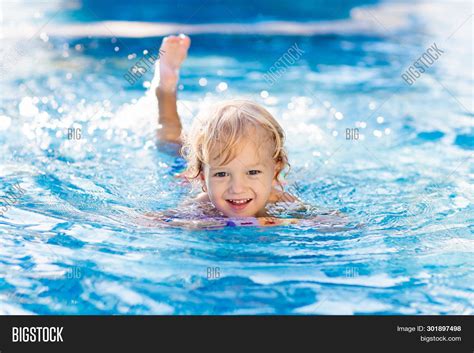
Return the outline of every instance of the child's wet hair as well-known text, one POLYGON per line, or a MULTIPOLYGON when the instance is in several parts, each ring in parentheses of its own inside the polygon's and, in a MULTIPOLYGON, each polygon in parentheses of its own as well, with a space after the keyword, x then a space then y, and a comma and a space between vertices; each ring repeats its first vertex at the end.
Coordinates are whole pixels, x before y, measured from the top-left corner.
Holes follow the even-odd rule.
POLYGON ((276 176, 277 181, 281 171, 289 166, 287 154, 284 145, 285 137, 283 129, 272 115, 264 108, 256 103, 245 100, 232 100, 217 104, 209 111, 201 113, 196 117, 188 135, 184 137, 184 143, 181 151, 188 164, 185 175, 192 180, 198 177, 205 164, 209 165, 211 161, 217 161, 221 165, 225 165, 234 159, 245 142, 253 142, 258 146, 268 143, 273 160, 281 164, 276 176))

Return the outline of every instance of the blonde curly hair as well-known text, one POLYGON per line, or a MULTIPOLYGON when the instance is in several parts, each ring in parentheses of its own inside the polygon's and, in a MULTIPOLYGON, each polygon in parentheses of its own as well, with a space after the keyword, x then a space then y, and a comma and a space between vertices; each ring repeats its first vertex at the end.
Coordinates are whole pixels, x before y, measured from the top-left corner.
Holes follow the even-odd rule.
POLYGON ((254 136, 258 136, 271 143, 273 161, 280 163, 280 167, 276 175, 276 181, 280 183, 278 178, 283 170, 290 167, 287 154, 284 147, 285 135, 283 129, 273 116, 264 108, 256 103, 246 100, 231 100, 217 104, 208 112, 202 112, 195 119, 188 135, 183 137, 183 146, 180 152, 187 161, 187 168, 183 175, 191 179, 197 178, 202 171, 205 164, 209 165, 211 160, 218 160, 223 165, 233 160, 238 153, 243 144, 243 140, 249 141, 254 136))

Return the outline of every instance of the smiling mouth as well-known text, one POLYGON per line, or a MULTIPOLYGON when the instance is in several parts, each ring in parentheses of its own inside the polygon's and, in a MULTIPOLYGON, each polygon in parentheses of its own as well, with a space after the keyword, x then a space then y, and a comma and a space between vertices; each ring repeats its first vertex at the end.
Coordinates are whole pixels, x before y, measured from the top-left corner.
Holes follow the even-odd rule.
POLYGON ((245 199, 226 199, 226 200, 233 208, 237 208, 239 209, 244 207, 253 200, 251 198, 247 198, 245 199))

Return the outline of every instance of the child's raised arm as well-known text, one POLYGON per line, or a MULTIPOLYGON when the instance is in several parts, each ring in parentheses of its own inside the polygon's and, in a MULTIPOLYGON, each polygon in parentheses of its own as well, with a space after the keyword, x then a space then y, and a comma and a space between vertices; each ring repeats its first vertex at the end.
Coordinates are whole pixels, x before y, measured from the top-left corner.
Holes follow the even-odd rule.
POLYGON ((169 36, 164 38, 160 49, 159 72, 159 83, 155 91, 158 102, 159 114, 158 121, 159 125, 158 132, 158 137, 161 142, 168 142, 181 144, 182 125, 177 110, 177 96, 176 89, 179 78, 179 70, 182 63, 186 57, 191 42, 189 37, 182 35, 176 36, 169 36))

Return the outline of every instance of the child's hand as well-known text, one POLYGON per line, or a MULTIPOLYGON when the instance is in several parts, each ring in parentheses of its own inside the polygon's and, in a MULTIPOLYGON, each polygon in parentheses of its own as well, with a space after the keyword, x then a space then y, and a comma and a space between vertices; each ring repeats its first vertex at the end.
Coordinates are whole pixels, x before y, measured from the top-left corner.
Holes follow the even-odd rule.
POLYGON ((296 224, 300 221, 299 220, 294 218, 285 218, 265 217, 259 217, 258 220, 260 226, 267 226, 265 227, 272 226, 276 226, 285 225, 296 224))

